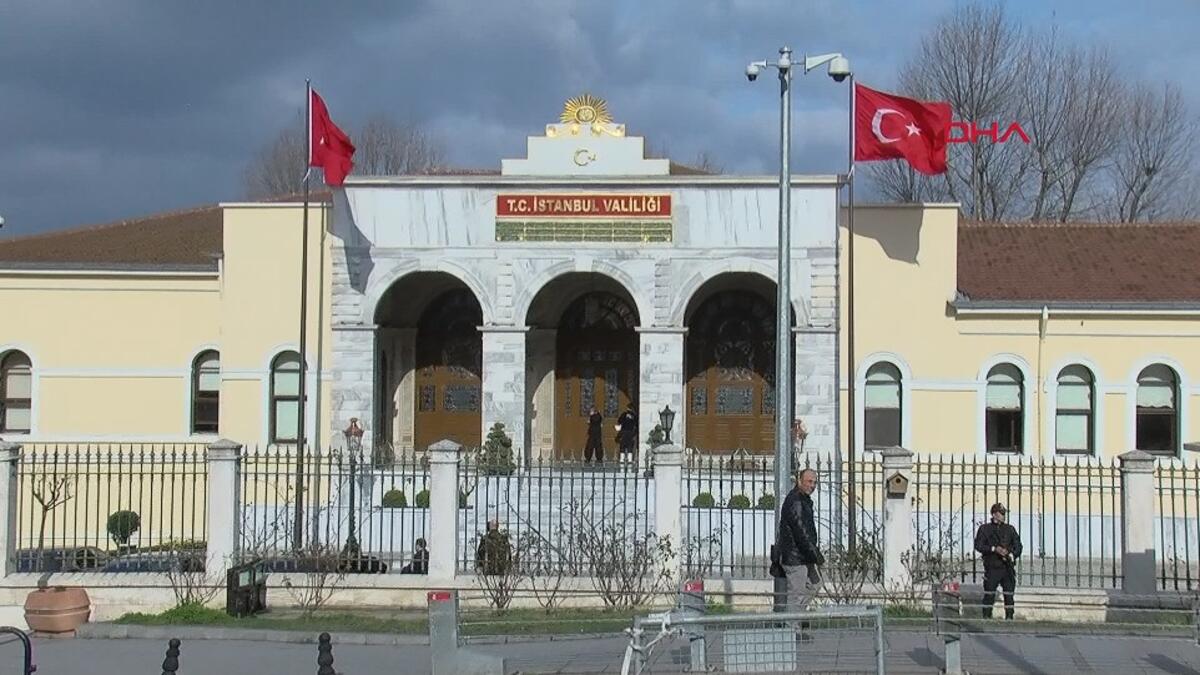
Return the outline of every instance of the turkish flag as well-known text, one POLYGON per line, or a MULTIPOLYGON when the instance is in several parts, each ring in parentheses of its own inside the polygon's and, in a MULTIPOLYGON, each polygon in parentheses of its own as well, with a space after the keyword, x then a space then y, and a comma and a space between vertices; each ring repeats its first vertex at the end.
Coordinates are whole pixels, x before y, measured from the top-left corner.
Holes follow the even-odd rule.
POLYGON ((354 165, 351 159, 356 149, 348 137, 332 120, 323 99, 314 91, 310 90, 310 149, 309 166, 323 168, 326 183, 331 186, 341 186, 354 165))
POLYGON ((884 93, 856 84, 855 89, 855 149, 854 156, 856 161, 869 161, 901 158, 906 160, 916 170, 929 176, 946 172, 946 151, 948 131, 951 123, 951 107, 946 102, 925 102, 884 93))

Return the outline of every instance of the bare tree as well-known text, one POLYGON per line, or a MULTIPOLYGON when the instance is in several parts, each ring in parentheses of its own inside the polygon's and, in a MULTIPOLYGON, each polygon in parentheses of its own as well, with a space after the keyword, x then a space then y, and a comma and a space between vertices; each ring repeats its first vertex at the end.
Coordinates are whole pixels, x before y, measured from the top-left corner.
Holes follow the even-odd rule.
POLYGON ((306 156, 307 144, 305 137, 306 115, 302 110, 296 117, 293 122, 279 132, 274 139, 260 150, 246 169, 244 181, 247 194, 252 200, 282 195, 299 194, 303 188, 303 178, 307 162, 306 156))
POLYGON ((36 477, 31 488, 31 495, 40 507, 40 521, 37 547, 39 552, 44 550, 45 535, 48 516, 53 510, 73 499, 75 481, 74 476, 67 475, 43 474, 36 477))
POLYGON ((1123 130, 1112 168, 1115 196, 1113 203, 1116 218, 1124 223, 1160 218, 1169 208, 1168 194, 1171 188, 1182 179, 1190 166, 1194 121, 1188 118, 1182 97, 1177 87, 1167 84, 1158 92, 1148 86, 1138 86, 1127 97, 1121 113, 1123 130))
MULTIPOLYGON (((358 133, 350 134, 356 148, 352 173, 356 175, 397 175, 425 173, 442 165, 444 152, 441 144, 416 124, 396 121, 381 115, 376 115, 369 120, 358 133)), ((296 194, 302 191, 306 163, 305 114, 301 110, 293 123, 281 130, 273 140, 262 148, 250 163, 245 173, 245 186, 248 196, 253 199, 296 194)))
POLYGON ((1116 148, 1119 101, 1122 94, 1118 73, 1107 53, 1101 49, 1094 49, 1086 55, 1076 53, 1072 60, 1073 73, 1066 81, 1065 119, 1060 156, 1062 167, 1059 185, 1058 221, 1065 222, 1077 212, 1077 200, 1088 179, 1097 174, 1104 164, 1110 161, 1116 148))
MULTIPOLYGON (((903 91, 923 99, 947 101, 960 119, 983 124, 1017 117, 1020 104, 1019 94, 1022 30, 1005 13, 1001 5, 978 5, 965 5, 943 18, 922 42, 917 56, 902 69, 900 80, 903 91)), ((1029 168, 1028 157, 1014 158, 1006 146, 981 143, 951 144, 948 153, 948 171, 945 177, 919 180, 944 180, 948 197, 962 203, 966 214, 983 219, 1000 219, 1013 207, 1014 185, 1019 188, 1029 168)))
POLYGON ((1022 49, 1021 66, 1026 75, 1019 90, 1025 115, 1021 125, 1031 135, 1035 177, 1030 220, 1041 221, 1050 208, 1049 202, 1064 176, 1063 141, 1067 132, 1070 85, 1077 71, 1078 54, 1062 44, 1056 29, 1051 29, 1047 35, 1033 34, 1027 38, 1027 45, 1022 49))

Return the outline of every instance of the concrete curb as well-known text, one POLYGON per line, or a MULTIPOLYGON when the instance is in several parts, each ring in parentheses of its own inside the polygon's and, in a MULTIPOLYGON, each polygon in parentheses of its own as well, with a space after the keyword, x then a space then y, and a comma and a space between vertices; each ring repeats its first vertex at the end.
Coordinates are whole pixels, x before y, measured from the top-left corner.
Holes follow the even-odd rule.
MULTIPOLYGON (((301 644, 316 644, 319 632, 308 632, 281 630, 236 629, 212 626, 146 626, 104 623, 86 623, 77 630, 77 637, 83 639, 155 639, 166 640, 172 638, 183 640, 227 640, 301 644)), ((416 635, 385 633, 348 633, 330 632, 334 645, 411 646, 429 645, 428 635, 416 635)))

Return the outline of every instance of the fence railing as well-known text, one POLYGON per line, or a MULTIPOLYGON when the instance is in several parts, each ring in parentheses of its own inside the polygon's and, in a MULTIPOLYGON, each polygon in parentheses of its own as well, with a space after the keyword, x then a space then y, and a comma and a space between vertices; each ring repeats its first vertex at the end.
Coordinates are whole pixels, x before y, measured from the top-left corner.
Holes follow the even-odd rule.
POLYGON ((162 572, 174 566, 203 566, 205 544, 207 468, 203 446, 159 444, 149 445, 109 444, 64 445, 38 444, 23 449, 17 472, 16 571, 21 572, 162 572))
POLYGON ((643 472, 613 463, 590 467, 573 462, 536 460, 523 467, 507 461, 465 461, 459 466, 458 569, 463 572, 495 571, 504 559, 515 560, 525 572, 567 576, 592 576, 598 567, 620 564, 621 551, 612 547, 615 542, 628 542, 630 550, 655 544, 649 540, 654 530, 653 481, 643 472))
POLYGON ((361 452, 309 448, 301 454, 295 446, 245 448, 241 464, 241 516, 238 551, 242 560, 261 558, 269 570, 306 572, 321 566, 350 573, 427 572, 428 560, 425 543, 429 523, 430 485, 428 468, 422 463, 386 464, 373 462, 361 452))
MULTIPOLYGON (((773 461, 760 457, 693 455, 685 464, 681 491, 683 515, 683 567, 686 574, 694 576, 749 578, 766 578, 769 574, 769 552, 776 539, 777 501, 773 461)), ((861 546, 867 550, 863 559, 875 562, 868 574, 873 580, 879 577, 882 565, 881 542, 882 514, 878 488, 882 477, 880 463, 871 459, 852 464, 819 457, 807 457, 802 465, 818 473, 818 485, 813 497, 819 544, 828 553, 829 564, 841 564, 850 548, 850 512, 854 510, 858 535, 855 547, 861 546)))
POLYGON ((923 582, 946 577, 981 584, 984 574, 981 557, 973 548, 977 528, 990 520, 990 505, 999 502, 1007 508, 1007 521, 1016 528, 1024 547, 1016 568, 1022 585, 1112 588, 1121 585, 1121 475, 1116 462, 1081 459, 1023 459, 997 463, 955 458, 944 460, 919 460, 914 466, 914 531, 916 535, 910 563, 914 568, 914 577, 923 582))
POLYGON ((1191 591, 1200 588, 1200 465, 1183 466, 1177 465, 1159 466, 1156 472, 1157 512, 1156 550, 1158 554, 1160 587, 1165 590, 1182 590, 1191 591))

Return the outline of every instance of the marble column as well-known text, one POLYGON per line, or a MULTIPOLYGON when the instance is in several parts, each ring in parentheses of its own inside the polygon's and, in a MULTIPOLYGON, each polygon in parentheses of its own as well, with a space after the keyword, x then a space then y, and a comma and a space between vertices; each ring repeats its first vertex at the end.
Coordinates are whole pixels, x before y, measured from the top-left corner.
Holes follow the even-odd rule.
MULTIPOLYGON (((803 421, 808 433, 804 443, 804 453, 820 453, 833 455, 835 451, 837 428, 837 389, 835 385, 835 353, 837 334, 832 327, 807 327, 794 330, 795 411, 793 416, 803 421)), ((796 449, 800 447, 799 440, 795 439, 796 449)))
POLYGON ((661 328, 638 328, 640 343, 638 403, 639 427, 639 460, 644 467, 649 467, 649 456, 647 439, 650 432, 659 421, 659 413, 667 404, 677 413, 670 435, 672 442, 681 447, 685 447, 686 412, 684 402, 684 340, 686 329, 673 327, 661 328))
POLYGON ((389 380, 392 390, 387 393, 387 400, 390 407, 387 414, 391 415, 393 436, 392 441, 398 456, 411 456, 415 450, 416 347, 417 329, 407 328, 395 331, 395 337, 393 341, 393 354, 390 361, 390 371, 389 380))
POLYGON ((482 441, 486 442, 487 435, 492 425, 498 422, 504 424, 506 432, 513 441, 513 457, 515 461, 524 461, 527 438, 525 381, 526 371, 526 327, 498 326, 484 326, 480 328, 482 335, 482 441))
POLYGON ((552 329, 531 329, 527 334, 526 380, 528 389, 527 418, 529 422, 530 432, 527 446, 533 459, 552 459, 554 455, 555 381, 556 343, 557 331, 552 329))
MULTIPOLYGON (((348 425, 351 418, 362 420, 375 420, 374 403, 376 326, 358 324, 337 326, 333 328, 332 392, 331 411, 329 422, 334 438, 341 438, 342 432, 348 425)), ((362 441, 364 447, 373 447, 375 431, 370 424, 366 428, 362 441)))

